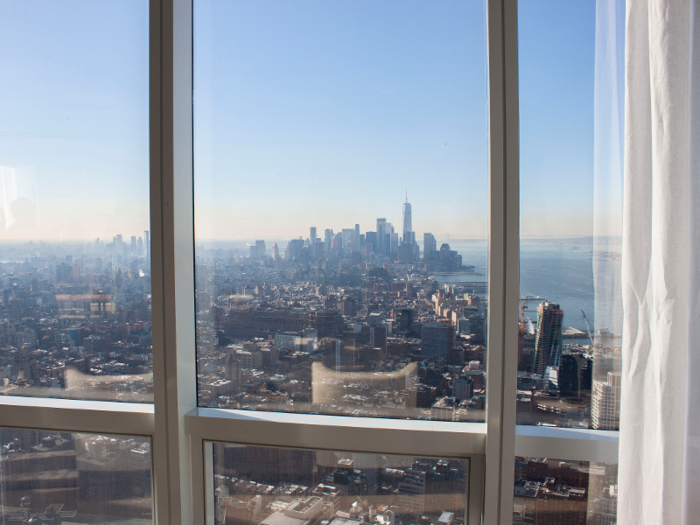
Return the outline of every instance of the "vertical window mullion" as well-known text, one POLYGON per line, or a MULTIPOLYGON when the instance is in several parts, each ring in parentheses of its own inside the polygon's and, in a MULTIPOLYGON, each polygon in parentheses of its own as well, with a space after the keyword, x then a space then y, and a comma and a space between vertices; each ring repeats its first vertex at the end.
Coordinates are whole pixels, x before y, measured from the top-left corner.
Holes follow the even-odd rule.
POLYGON ((202 523, 201 499, 192 490, 204 476, 191 465, 201 465, 201 458, 193 458, 188 437, 185 433, 184 415, 196 407, 193 229, 192 183, 192 0, 151 0, 150 111, 151 117, 151 210, 153 296, 152 301, 155 421, 156 425, 153 447, 156 521, 161 524, 202 523))
POLYGON ((504 132, 505 116, 504 91, 503 0, 488 0, 487 16, 489 89, 489 162, 490 188, 489 263, 489 308, 487 380, 487 436, 485 474, 485 485, 491 489, 484 491, 484 524, 495 524, 499 522, 500 500, 500 472, 502 439, 503 369, 504 353, 505 247, 505 136, 504 132))
POLYGON ((501 524, 512 524, 515 454, 517 372, 520 242, 519 131, 518 13, 517 0, 505 0, 504 17, 504 43, 505 119, 505 135, 506 139, 505 158, 506 169, 505 178, 505 206, 506 222, 505 267, 506 286, 505 293, 505 347, 503 391, 503 412, 501 474, 501 524))
POLYGON ((149 150, 150 172, 150 209, 151 237, 150 241, 152 285, 152 342, 154 385, 154 406, 155 426, 152 451, 153 471, 154 523, 167 522, 169 517, 168 471, 169 467, 166 447, 163 442, 165 424, 164 409, 163 366, 164 362, 163 301, 161 234, 162 229, 161 220, 161 147, 162 135, 161 112, 161 61, 161 29, 162 23, 161 0, 150 0, 149 5, 149 133, 150 139, 149 150))
POLYGON ((517 28, 517 0, 488 0, 488 37, 490 168, 490 222, 488 379, 487 400, 487 446, 484 500, 484 524, 512 523, 514 463, 516 373, 518 282, 519 263, 518 92, 517 28))

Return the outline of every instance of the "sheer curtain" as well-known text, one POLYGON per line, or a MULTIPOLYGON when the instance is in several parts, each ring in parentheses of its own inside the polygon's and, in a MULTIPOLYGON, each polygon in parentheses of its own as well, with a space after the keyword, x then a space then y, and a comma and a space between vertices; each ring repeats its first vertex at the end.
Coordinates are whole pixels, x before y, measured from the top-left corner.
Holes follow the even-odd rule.
POLYGON ((700 229, 700 0, 628 0, 626 33, 625 168, 622 287, 624 309, 618 524, 700 524, 700 229))

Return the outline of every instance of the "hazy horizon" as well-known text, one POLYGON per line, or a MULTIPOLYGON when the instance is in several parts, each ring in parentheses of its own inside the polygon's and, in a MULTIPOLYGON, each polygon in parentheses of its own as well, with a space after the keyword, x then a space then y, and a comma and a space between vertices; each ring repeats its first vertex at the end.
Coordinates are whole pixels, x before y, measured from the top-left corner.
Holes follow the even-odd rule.
MULTIPOLYGON (((488 234, 488 101, 484 2, 461 1, 384 3, 364 1, 232 2, 196 0, 194 16, 195 189, 196 239, 306 238, 309 226, 337 231, 359 224, 362 232, 374 231, 377 217, 385 217, 401 235, 401 213, 406 191, 413 208, 413 228, 421 242, 424 231, 443 239, 485 239, 488 234)), ((142 236, 149 228, 148 1, 128 0, 119 3, 57 2, 49 5, 20 0, 4 2, 0 24, 1 63, 9 81, 0 87, 0 241, 110 241, 115 234, 142 236)), ((595 45, 595 0, 573 3, 533 0, 520 4, 521 225, 523 238, 579 238, 593 234, 593 125, 595 45)))

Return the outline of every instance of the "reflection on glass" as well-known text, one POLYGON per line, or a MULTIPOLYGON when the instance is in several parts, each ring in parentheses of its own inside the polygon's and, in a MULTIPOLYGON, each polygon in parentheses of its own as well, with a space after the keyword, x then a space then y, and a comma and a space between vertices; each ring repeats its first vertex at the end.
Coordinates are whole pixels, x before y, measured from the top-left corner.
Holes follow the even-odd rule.
POLYGON ((614 430, 619 427, 620 357, 622 324, 621 285, 622 142, 621 127, 623 62, 619 40, 624 31, 624 1, 598 2, 591 0, 573 3, 544 0, 528 0, 518 3, 519 19, 521 178, 520 317, 519 321, 517 423, 614 430))
POLYGON ((461 525, 465 523, 466 510, 466 482, 468 471, 467 461, 430 458, 260 447, 215 443, 214 448, 214 478, 216 523, 232 525, 245 524, 286 525, 360 525, 364 524, 383 525, 414 524, 461 525))
POLYGON ((195 188, 197 344, 200 405, 243 409, 458 421, 483 420, 485 405, 488 180, 487 159, 485 16, 483 2, 427 1, 383 3, 364 1, 232 2, 197 0, 194 8, 195 188))
POLYGON ((148 91, 148 2, 144 0, 93 2, 4 1, 0 27, 0 46, 5 82, 0 83, 0 307, 0 394, 141 402, 152 402, 151 303, 149 220, 148 91))
POLYGON ((8 524, 38 523, 45 524, 76 523, 143 524, 152 523, 151 460, 150 440, 142 437, 116 436, 76 433, 64 433, 30 430, 0 429, 0 508, 2 522, 8 524))
POLYGON ((563 460, 547 458, 536 458, 516 457, 515 466, 514 509, 513 525, 553 524, 612 525, 617 522, 617 487, 618 465, 614 464, 563 460))

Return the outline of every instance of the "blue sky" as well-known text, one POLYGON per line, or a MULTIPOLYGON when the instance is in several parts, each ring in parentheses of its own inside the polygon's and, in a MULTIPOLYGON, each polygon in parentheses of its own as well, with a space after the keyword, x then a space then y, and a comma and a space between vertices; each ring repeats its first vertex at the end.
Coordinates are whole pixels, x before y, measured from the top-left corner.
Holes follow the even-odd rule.
POLYGON ((377 2, 369 0, 228 2, 214 0, 195 4, 195 158, 198 237, 267 237, 308 235, 308 227, 341 229, 360 224, 362 231, 375 230, 376 217, 384 217, 398 227, 406 189, 414 211, 414 229, 445 235, 466 228, 485 235, 487 202, 487 139, 485 17, 482 2, 442 1, 377 2))
MULTIPOLYGON (((420 237, 428 230, 438 237, 481 237, 486 234, 488 214, 488 145, 485 13, 482 0, 418 0, 377 2, 366 0, 195 0, 195 149, 197 229, 198 238, 279 238, 307 236, 309 226, 338 229, 360 223, 362 231, 374 230, 376 217, 385 217, 399 229, 405 189, 413 206, 413 224, 420 237)), ((0 164, 16 183, 12 196, 0 183, 0 204, 17 196, 10 227, 5 210, 0 214, 0 238, 85 238, 139 235, 148 227, 148 3, 144 0, 74 0, 68 1, 4 0, 0 5, 0 65, 5 80, 0 83, 0 164)), ((523 236, 590 234, 593 174, 593 85, 595 37, 595 0, 520 1, 521 156, 523 236)))
MULTIPOLYGON (((0 69, 3 79, 0 83, 0 165, 5 167, 5 185, 17 187, 10 222, 5 213, 0 213, 0 239, 93 239, 98 236, 110 240, 115 234, 140 235, 148 226, 148 2, 141 0, 100 1, 96 0, 46 1, 42 0, 3 0, 0 4, 0 69)), ((6 195, 0 195, 0 208, 5 208, 6 195)), ((0 179, 0 194, 4 192, 0 179)))
POLYGON ((593 207, 593 138, 595 50, 595 0, 562 1, 558 0, 523 0, 519 4, 520 151, 521 181, 521 233, 525 236, 591 235, 593 207))

